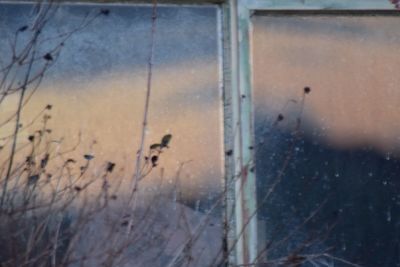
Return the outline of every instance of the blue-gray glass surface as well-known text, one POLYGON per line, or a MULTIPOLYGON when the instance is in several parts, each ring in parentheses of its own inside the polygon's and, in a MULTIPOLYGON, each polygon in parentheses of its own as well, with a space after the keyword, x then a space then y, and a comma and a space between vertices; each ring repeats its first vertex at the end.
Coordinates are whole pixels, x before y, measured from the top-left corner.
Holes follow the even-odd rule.
MULTIPOLYGON (((152 25, 152 5, 105 4, 62 4, 56 10, 40 34, 37 49, 38 60, 33 67, 38 69, 52 58, 46 57, 47 52, 53 53, 54 59, 57 51, 48 51, 72 31, 60 50, 59 55, 36 91, 30 96, 34 86, 28 87, 27 95, 29 99, 22 109, 20 133, 17 142, 19 160, 25 160, 24 155, 30 151, 30 136, 40 130, 43 106, 51 105, 51 118, 46 126, 51 129, 52 153, 60 155, 51 160, 46 168, 61 166, 66 162, 71 166, 76 163, 77 167, 89 157, 81 157, 89 153, 95 157, 90 162, 90 173, 96 175, 102 171, 107 162, 115 163, 119 179, 116 186, 123 192, 130 192, 136 157, 140 144, 145 98, 146 94, 152 25), (86 25, 85 17, 94 18, 86 25)), ((219 85, 218 38, 218 8, 212 5, 192 6, 159 5, 157 9, 152 72, 152 84, 144 155, 148 153, 150 144, 160 143, 162 136, 172 134, 171 142, 163 149, 158 158, 144 159, 154 164, 154 168, 139 185, 143 195, 155 196, 168 195, 171 202, 164 203, 165 222, 170 224, 164 231, 166 240, 170 230, 179 235, 168 244, 170 252, 181 245, 187 232, 172 227, 180 227, 183 212, 192 227, 196 227, 204 218, 204 211, 209 209, 220 199, 222 175, 222 164, 221 89, 219 85)), ((4 68, 11 59, 13 49, 19 50, 32 33, 36 8, 31 4, 0 4, 0 68, 4 68), (19 33, 17 46, 13 46, 15 33, 19 33), (30 28, 24 30, 24 24, 30 28)), ((16 112, 19 94, 9 94, 0 104, 0 144, 2 148, 0 155, 1 164, 7 161, 11 144, 10 139, 15 127, 15 118, 4 124, 16 112)), ((201 239, 213 239, 212 246, 201 241, 205 255, 196 264, 205 264, 204 258, 210 260, 214 255, 210 251, 217 252, 222 241, 222 232, 220 226, 220 209, 212 214, 211 221, 201 239)), ((16 79, 8 78, 8 82, 21 82, 25 76, 16 73, 16 79)), ((139 266, 147 266, 137 258, 139 266)), ((150 266, 158 266, 155 262, 150 266)))
POLYGON ((382 266, 400 266, 400 97, 398 69, 400 65, 400 19, 395 16, 289 16, 267 15, 254 17, 253 49, 256 156, 256 170, 259 204, 264 203, 258 214, 263 226, 261 230, 265 237, 262 245, 268 244, 267 261, 290 255, 290 260, 304 262, 304 266, 353 266, 349 263, 367 267, 382 266))

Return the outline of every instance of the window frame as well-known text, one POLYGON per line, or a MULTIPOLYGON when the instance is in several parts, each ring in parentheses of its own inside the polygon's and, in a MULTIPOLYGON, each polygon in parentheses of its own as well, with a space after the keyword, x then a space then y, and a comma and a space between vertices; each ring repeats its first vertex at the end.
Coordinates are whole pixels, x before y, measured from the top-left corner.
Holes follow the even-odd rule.
POLYGON ((257 13, 264 14, 272 13, 277 14, 341 14, 345 15, 352 14, 400 14, 393 3, 389 1, 355 0, 350 1, 342 0, 231 0, 229 4, 230 52, 230 66, 232 78, 229 82, 232 107, 231 138, 233 140, 230 144, 233 152, 233 160, 230 160, 232 166, 227 169, 227 174, 232 173, 233 175, 227 177, 227 183, 234 180, 234 192, 228 192, 228 196, 235 196, 233 201, 227 200, 227 213, 234 213, 234 221, 229 224, 234 227, 228 233, 228 247, 235 246, 235 252, 231 259, 230 265, 254 266, 258 253, 261 248, 258 244, 261 239, 264 231, 257 231, 261 224, 257 222, 256 175, 254 169, 254 122, 252 98, 253 85, 252 54, 252 16, 257 13))
MULTIPOLYGON (((374 14, 399 12, 389 0, 257 0, 157 0, 157 4, 166 5, 216 5, 220 16, 218 23, 220 43, 219 41, 221 72, 221 86, 222 90, 223 120, 225 180, 224 185, 225 189, 224 235, 226 239, 224 250, 225 256, 229 258, 228 266, 253 266, 259 251, 258 241, 262 238, 262 234, 258 231, 256 189, 256 175, 254 169, 254 122, 252 98, 253 85, 252 54, 252 16, 257 13, 301 14, 303 12, 318 14, 330 13, 341 14, 368 12, 374 14)), ((140 4, 151 5, 155 0, 59 0, 58 3, 79 4, 140 4)), ((19 3, 33 3, 38 0, 23 0, 19 3)), ((10 0, 0 0, 0 4, 14 2, 10 0)))

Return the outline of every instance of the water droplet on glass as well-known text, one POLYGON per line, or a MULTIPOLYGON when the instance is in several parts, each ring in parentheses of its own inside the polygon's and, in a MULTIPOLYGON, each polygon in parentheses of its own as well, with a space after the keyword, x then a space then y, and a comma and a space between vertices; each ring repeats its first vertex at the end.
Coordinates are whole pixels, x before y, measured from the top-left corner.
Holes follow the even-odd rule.
POLYGON ((391 222, 391 209, 389 208, 386 214, 386 218, 387 222, 391 222))

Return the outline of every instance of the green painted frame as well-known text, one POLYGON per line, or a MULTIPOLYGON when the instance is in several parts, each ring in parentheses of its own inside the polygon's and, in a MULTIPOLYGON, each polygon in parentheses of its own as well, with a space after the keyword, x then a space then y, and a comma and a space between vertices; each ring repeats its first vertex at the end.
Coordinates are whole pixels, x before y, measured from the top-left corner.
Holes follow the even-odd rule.
POLYGON ((397 10, 390 0, 302 0, 229 0, 230 29, 230 50, 231 82, 230 80, 232 111, 232 128, 233 150, 232 171, 235 184, 234 193, 229 194, 235 196, 234 204, 228 205, 228 214, 230 209, 235 213, 232 233, 228 234, 228 247, 234 247, 235 252, 231 259, 230 266, 256 266, 256 261, 259 249, 258 245, 260 237, 258 231, 256 189, 256 176, 254 170, 254 154, 253 150, 254 142, 253 129, 252 82, 252 57, 251 53, 252 41, 252 25, 251 18, 255 12, 291 13, 302 12, 319 13, 330 12, 339 13, 357 13, 361 12, 378 13, 397 10))

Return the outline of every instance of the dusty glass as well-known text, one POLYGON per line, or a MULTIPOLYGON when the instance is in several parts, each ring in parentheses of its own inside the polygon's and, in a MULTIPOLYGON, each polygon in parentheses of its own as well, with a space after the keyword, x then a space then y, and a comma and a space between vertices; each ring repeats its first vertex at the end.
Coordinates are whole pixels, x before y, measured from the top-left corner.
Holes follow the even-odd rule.
POLYGON ((253 16, 254 30, 252 42, 256 152, 257 200, 263 206, 259 212, 260 232, 265 238, 260 242, 263 247, 267 246, 265 259, 272 261, 289 254, 289 260, 305 262, 306 266, 353 266, 349 263, 365 266, 400 266, 399 250, 400 188, 400 120, 400 97, 398 67, 400 63, 399 49, 400 45, 399 18, 395 16, 351 15, 285 15, 276 14, 253 16))
MULTIPOLYGON (((56 174, 67 165, 72 174, 89 170, 91 176, 100 175, 105 168, 114 175, 106 181, 116 193, 130 193, 137 152, 140 146, 141 134, 151 52, 152 22, 152 5, 109 4, 63 4, 52 11, 48 21, 39 34, 31 78, 46 64, 52 65, 44 75, 38 88, 34 82, 27 89, 20 120, 20 129, 18 134, 16 162, 35 164, 32 159, 26 159, 24 155, 31 153, 31 145, 44 135, 52 155, 38 175, 27 177, 30 185, 42 180, 44 175, 56 174), (46 128, 42 130, 43 114, 47 116, 46 128), (84 164, 90 161, 89 167, 84 164)), ((221 247, 222 239, 221 214, 222 186, 222 124, 219 49, 218 24, 219 9, 212 5, 158 5, 156 12, 150 102, 142 163, 145 176, 140 183, 141 195, 147 202, 147 197, 159 199, 160 214, 146 225, 154 225, 162 234, 154 247, 166 245, 166 249, 158 251, 152 250, 153 255, 158 255, 157 262, 149 263, 147 254, 143 258, 133 257, 138 265, 165 266, 189 235, 200 234, 195 230, 200 224, 203 232, 193 248, 202 258, 195 258, 195 263, 200 265, 212 260, 221 247), (163 137, 173 136, 168 143, 163 137)), ((7 63, 13 60, 13 52, 20 53, 24 48, 24 44, 35 32, 36 23, 33 19, 39 12, 33 4, 0 3, 0 78, 6 82, 0 85, 3 94, 11 83, 15 88, 23 82, 29 65, 21 61, 7 71, 7 63)), ((0 159, 3 167, 8 162, 20 92, 10 90, 0 102, 0 159)), ((118 202, 117 195, 112 195, 110 201, 118 202)), ((75 186, 76 192, 83 189, 75 186)), ((124 220, 121 227, 128 225, 124 220)))

